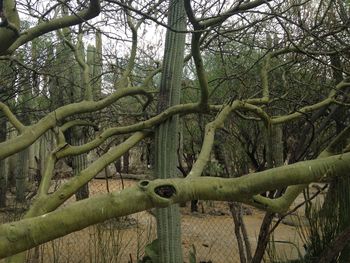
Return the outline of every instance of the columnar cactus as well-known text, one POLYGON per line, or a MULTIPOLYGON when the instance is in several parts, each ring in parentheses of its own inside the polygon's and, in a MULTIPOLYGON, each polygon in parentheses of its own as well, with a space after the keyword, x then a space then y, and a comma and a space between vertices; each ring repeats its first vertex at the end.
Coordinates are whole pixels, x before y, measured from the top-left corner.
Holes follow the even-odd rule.
MULTIPOLYGON (((180 104, 180 93, 184 54, 185 34, 178 33, 168 30, 166 36, 163 70, 160 86, 160 98, 158 108, 159 112, 172 105, 180 104)), ((159 262, 176 263, 183 262, 181 245, 180 216, 178 205, 173 205, 169 207, 157 209, 157 221, 159 245, 159 262)), ((160 125, 156 133, 156 146, 155 169, 156 175, 160 178, 168 178, 177 176, 177 154, 178 118, 174 117, 160 125)), ((172 0, 169 4, 168 26, 179 31, 185 30, 186 22, 183 1, 177 0, 172 0)))

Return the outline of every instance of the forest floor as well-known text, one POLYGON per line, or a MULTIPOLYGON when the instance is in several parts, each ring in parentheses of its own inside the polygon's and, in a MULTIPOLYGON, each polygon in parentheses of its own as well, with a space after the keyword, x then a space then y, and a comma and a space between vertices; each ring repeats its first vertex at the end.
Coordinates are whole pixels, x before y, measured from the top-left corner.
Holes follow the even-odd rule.
MULTIPOLYGON (((156 238, 156 223, 152 211, 144 211, 119 220, 115 219, 87 228, 43 245, 29 253, 28 262, 39 262, 72 263, 85 262, 98 263, 102 262, 135 263, 143 256, 145 246, 156 238)), ((190 203, 181 208, 182 220, 182 241, 184 253, 184 261, 189 263, 189 254, 195 251, 197 262, 228 263, 240 263, 239 254, 235 237, 233 220, 229 210, 227 202, 205 201, 199 201, 199 212, 190 213, 190 203)), ((297 227, 280 223, 274 232, 272 244, 280 261, 297 258, 299 253, 303 253, 303 243, 300 237, 300 231, 308 227, 297 227)), ((249 207, 245 207, 244 220, 253 252, 254 251, 261 223, 265 212, 249 207)), ((91 196, 109 191, 114 191, 123 189, 121 180, 108 180, 108 184, 102 179, 91 181, 89 187, 91 196)), ((137 181, 127 179, 123 181, 124 187, 134 185, 137 181)), ((74 202, 75 198, 71 198, 68 202, 74 202)), ((288 224, 293 223, 291 218, 288 224)))

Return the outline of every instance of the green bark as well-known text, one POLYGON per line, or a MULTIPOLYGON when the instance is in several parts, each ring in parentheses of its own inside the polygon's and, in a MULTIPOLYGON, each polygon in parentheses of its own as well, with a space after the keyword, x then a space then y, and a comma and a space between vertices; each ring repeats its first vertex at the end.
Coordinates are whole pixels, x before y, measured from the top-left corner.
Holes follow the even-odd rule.
MULTIPOLYGON (((184 54, 185 34, 176 33, 168 30, 166 34, 163 69, 160 86, 160 97, 158 107, 158 112, 161 112, 170 106, 175 105, 180 103, 180 94, 184 54)), ((183 263, 181 236, 181 221, 179 207, 178 205, 171 205, 170 207, 157 209, 156 213, 157 217, 157 233, 159 242, 159 257, 158 262, 177 263, 183 263)), ((155 171, 158 178, 170 178, 177 177, 177 173, 178 123, 178 117, 174 116, 163 123, 159 126, 156 132, 155 143, 156 147, 155 164, 155 171)), ((177 30, 184 30, 186 25, 185 12, 182 0, 174 0, 169 3, 168 25, 177 30)))
MULTIPOLYGON (((84 101, 63 106, 48 114, 36 123, 27 127, 21 127, 22 132, 20 136, 16 136, 13 138, 4 142, 0 143, 0 159, 5 158, 27 147, 37 140, 37 139, 49 129, 57 127, 57 122, 76 114, 94 112, 106 107, 123 97, 135 95, 139 94, 144 95, 149 98, 151 96, 142 88, 130 88, 118 90, 109 96, 96 102, 92 101, 84 101)), ((143 127, 143 123, 139 123, 131 128, 129 126, 125 132, 132 132, 143 127)), ((14 119, 15 115, 11 115, 12 124, 17 123, 14 119)), ((6 108, 6 105, 0 102, 0 109, 6 108)), ((126 130, 124 126, 122 130, 126 130)), ((181 109, 176 109, 181 111, 181 109)))
MULTIPOLYGON (((226 201, 237 201, 249 203, 252 196, 276 187, 280 188, 292 185, 307 184, 311 182, 317 182, 329 176, 347 176, 350 168, 350 152, 318 160, 302 162, 236 178, 203 177, 190 179, 160 179, 152 181, 140 181, 138 185, 121 191, 83 200, 53 212, 15 222, 0 225, 0 258, 6 257, 48 241, 113 217, 119 217, 156 207, 165 207, 173 204, 196 199, 226 201)), ((57 197, 65 200, 62 191, 57 197)))
MULTIPOLYGON (((24 218, 29 219, 36 216, 40 216, 55 210, 87 183, 97 174, 110 164, 120 157, 128 150, 141 140, 144 139, 147 133, 138 132, 122 143, 117 146, 112 148, 106 153, 88 167, 80 172, 80 173, 61 186, 57 191, 50 195, 47 195, 50 185, 51 179, 53 175, 54 166, 56 159, 52 153, 46 158, 45 169, 39 188, 37 197, 26 214, 24 218)), ((10 258, 10 262, 23 262, 25 257, 25 253, 21 253, 10 258)))
POLYGON ((90 181, 97 174, 101 171, 107 166, 112 163, 123 155, 127 151, 136 144, 147 136, 147 133, 137 132, 122 143, 112 148, 98 159, 87 167, 87 168, 81 171, 79 175, 72 178, 60 187, 57 191, 52 194, 48 196, 46 195, 49 187, 52 174, 53 165, 49 163, 54 162, 54 158, 48 159, 47 162, 48 173, 44 175, 42 184, 39 190, 42 194, 41 198, 38 198, 33 204, 29 212, 29 216, 37 216, 54 210, 62 204, 73 195, 74 195, 77 190, 78 189, 90 181))

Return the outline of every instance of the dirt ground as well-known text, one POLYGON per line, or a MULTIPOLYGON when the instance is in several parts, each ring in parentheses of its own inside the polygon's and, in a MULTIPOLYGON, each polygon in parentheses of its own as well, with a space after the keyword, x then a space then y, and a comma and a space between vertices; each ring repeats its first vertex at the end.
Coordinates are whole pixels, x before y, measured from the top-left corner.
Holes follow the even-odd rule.
MULTIPOLYGON (((41 246, 28 254, 28 262, 49 262, 70 263, 87 262, 96 263, 103 262, 134 263, 143 256, 144 248, 146 244, 155 239, 156 231, 155 218, 149 210, 129 216, 121 220, 111 220, 96 226, 92 226, 41 246)), ((235 238, 233 221, 226 202, 200 201, 200 212, 191 215, 189 206, 181 208, 182 218, 182 231, 184 255, 184 261, 189 262, 188 258, 189 252, 195 248, 197 262, 228 263, 239 263, 239 256, 235 238)), ((280 224, 277 228, 274 235, 274 243, 277 254, 282 258, 292 259, 298 257, 298 250, 302 245, 296 227, 280 224)), ((252 215, 244 215, 244 219, 253 251, 254 249, 264 213, 255 209, 250 208, 252 215)), ((109 191, 122 190, 121 180, 109 180, 107 185, 106 180, 92 180, 89 186, 91 196, 109 191)), ((124 180, 124 187, 129 187, 137 182, 133 180, 124 180)), ((67 202, 75 202, 73 198, 67 202)))

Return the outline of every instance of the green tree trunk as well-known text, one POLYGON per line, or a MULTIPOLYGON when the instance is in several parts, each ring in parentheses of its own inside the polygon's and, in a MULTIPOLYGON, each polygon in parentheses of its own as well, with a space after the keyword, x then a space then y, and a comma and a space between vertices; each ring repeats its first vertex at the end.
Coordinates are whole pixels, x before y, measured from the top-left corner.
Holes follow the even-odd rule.
MULTIPOLYGON (((185 34, 176 33, 167 29, 166 37, 163 69, 160 86, 160 97, 158 107, 158 112, 162 111, 169 106, 179 104, 180 100, 180 93, 184 54, 185 34)), ((171 205, 170 207, 157 209, 157 227, 159 250, 159 258, 158 262, 175 263, 183 263, 181 239, 181 225, 180 214, 178 205, 171 205)), ((178 117, 172 117, 164 123, 160 125, 156 132, 155 141, 155 172, 158 178, 168 178, 177 176, 177 156, 178 140, 176 139, 178 135, 178 117)), ((172 0, 169 4, 168 26, 177 30, 185 30, 186 22, 183 1, 177 0, 172 0)))

